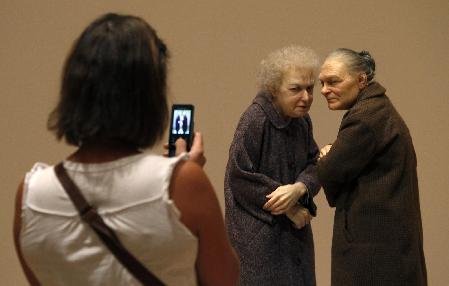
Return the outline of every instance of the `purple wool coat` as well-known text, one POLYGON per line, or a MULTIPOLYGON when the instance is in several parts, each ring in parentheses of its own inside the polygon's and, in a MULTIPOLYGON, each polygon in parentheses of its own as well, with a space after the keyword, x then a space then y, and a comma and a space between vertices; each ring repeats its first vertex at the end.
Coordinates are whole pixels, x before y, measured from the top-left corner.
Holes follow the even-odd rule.
POLYGON ((280 186, 301 181, 307 186, 310 197, 316 196, 320 188, 317 178, 316 161, 319 151, 313 137, 311 120, 309 116, 285 120, 275 109, 271 101, 271 95, 260 92, 240 118, 230 149, 225 178, 225 220, 229 237, 240 258, 241 266, 241 285, 261 286, 266 285, 301 285, 316 286, 312 227, 308 225, 301 229, 294 228, 290 220, 284 215, 274 216, 261 208, 267 200, 266 196, 280 186))

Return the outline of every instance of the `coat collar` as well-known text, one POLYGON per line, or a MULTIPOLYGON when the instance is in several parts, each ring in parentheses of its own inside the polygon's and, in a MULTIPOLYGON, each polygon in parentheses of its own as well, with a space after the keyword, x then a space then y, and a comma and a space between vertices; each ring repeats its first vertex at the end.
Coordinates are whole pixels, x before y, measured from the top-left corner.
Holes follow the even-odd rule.
POLYGON ((386 89, 381 85, 377 82, 375 82, 375 81, 371 83, 366 87, 362 90, 360 92, 358 96, 355 104, 365 99, 376 97, 380 96, 385 95, 386 89))
POLYGON ((279 129, 285 128, 290 124, 291 120, 291 118, 285 119, 275 108, 272 101, 272 95, 268 92, 264 91, 262 91, 258 93, 253 101, 254 104, 258 104, 263 110, 266 113, 267 117, 274 126, 279 129))

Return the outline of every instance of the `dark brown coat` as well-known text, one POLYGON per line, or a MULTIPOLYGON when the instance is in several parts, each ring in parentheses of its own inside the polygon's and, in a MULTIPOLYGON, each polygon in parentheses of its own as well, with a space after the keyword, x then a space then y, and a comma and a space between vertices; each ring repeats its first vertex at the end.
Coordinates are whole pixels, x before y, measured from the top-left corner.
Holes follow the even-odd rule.
POLYGON ((356 102, 343 117, 338 135, 330 151, 318 164, 318 174, 330 206, 336 207, 334 222, 332 249, 332 286, 358 286, 381 285, 402 286, 427 285, 426 270, 423 248, 423 238, 418 189, 415 152, 408 128, 385 94, 385 90, 379 83, 372 83, 361 92, 356 102))
POLYGON ((241 286, 305 285, 311 286, 316 284, 315 279, 314 250, 312 230, 310 224, 299 230, 294 228, 286 215, 274 216, 261 208, 267 200, 266 196, 280 186, 301 181, 307 186, 312 197, 320 190, 316 174, 316 160, 318 153, 318 148, 313 138, 311 122, 308 115, 302 118, 284 120, 275 110, 268 94, 259 94, 241 117, 230 149, 225 179, 226 225, 230 239, 239 256, 241 263, 241 286))

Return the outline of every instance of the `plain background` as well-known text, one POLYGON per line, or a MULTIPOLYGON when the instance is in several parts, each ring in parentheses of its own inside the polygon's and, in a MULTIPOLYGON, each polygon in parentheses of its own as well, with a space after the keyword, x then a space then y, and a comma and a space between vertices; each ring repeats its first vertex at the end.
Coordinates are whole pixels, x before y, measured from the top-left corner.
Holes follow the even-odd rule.
MULTIPOLYGON (((449 227, 447 211, 449 205, 448 152, 449 126, 448 122, 449 100, 448 76, 449 68, 449 2, 445 0, 428 0, 328 1, 320 0, 298 1, 227 1, 199 0, 165 1, 88 1, 58 0, 34 1, 0 0, 0 45, 1 129, 0 180, 0 275, 3 285, 27 285, 13 248, 12 235, 13 203, 17 184, 36 161, 56 163, 74 149, 56 141, 53 135, 46 130, 46 119, 57 98, 62 65, 74 40, 93 19, 109 11, 139 15, 149 22, 166 42, 172 54, 169 77, 170 87, 170 101, 178 103, 193 103, 196 108, 196 129, 204 133, 208 161, 205 167, 223 207, 223 180, 228 150, 238 119, 256 94, 255 74, 260 60, 273 50, 289 44, 298 44, 312 47, 323 58, 330 50, 340 47, 369 50, 377 62, 377 79, 387 88, 387 93, 405 120, 412 134, 418 159, 420 195, 429 285, 448 285, 449 227)), ((318 217, 313 220, 316 254, 316 271, 318 285, 330 285, 330 254, 333 214, 321 191, 316 200, 319 208, 318 217)), ((321 146, 332 141, 336 136, 342 113, 329 111, 317 84, 314 92, 315 100, 310 113, 312 117, 316 142, 321 146)), ((161 152, 160 146, 153 151, 161 152)))

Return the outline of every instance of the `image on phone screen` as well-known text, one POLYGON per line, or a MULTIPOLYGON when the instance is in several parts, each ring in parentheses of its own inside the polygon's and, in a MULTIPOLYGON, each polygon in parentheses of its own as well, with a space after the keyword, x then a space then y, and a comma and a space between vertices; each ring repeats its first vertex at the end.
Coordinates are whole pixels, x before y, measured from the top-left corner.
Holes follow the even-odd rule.
POLYGON ((175 156, 176 150, 175 143, 178 138, 182 138, 186 140, 187 146, 187 151, 189 151, 191 146, 193 133, 193 119, 194 109, 193 105, 189 104, 174 104, 172 107, 169 135, 169 157, 175 156))
POLYGON ((175 109, 173 115, 174 115, 174 119, 172 123, 172 134, 175 135, 188 135, 190 131, 191 115, 192 111, 184 109, 184 110, 179 109, 175 109))

